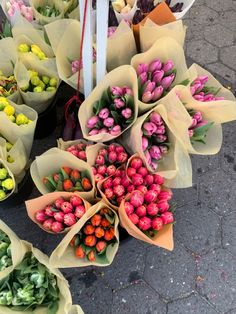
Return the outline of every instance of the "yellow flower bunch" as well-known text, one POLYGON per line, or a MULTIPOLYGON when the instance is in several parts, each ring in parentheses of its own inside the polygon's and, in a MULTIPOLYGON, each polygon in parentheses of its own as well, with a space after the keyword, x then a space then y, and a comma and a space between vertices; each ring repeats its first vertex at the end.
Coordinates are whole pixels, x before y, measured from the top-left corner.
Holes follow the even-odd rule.
POLYGON ((28 70, 28 71, 30 78, 29 84, 26 87, 22 88, 21 87, 22 91, 27 92, 34 92, 39 93, 45 91, 49 92, 53 92, 56 90, 58 83, 58 82, 57 78, 53 77, 51 78, 47 76, 44 75, 40 76, 37 71, 32 70, 28 70))
POLYGON ((10 103, 7 98, 3 97, 0 97, 0 113, 1 111, 5 113, 9 119, 10 120, 18 125, 23 125, 27 124, 31 122, 31 120, 29 119, 23 114, 22 113, 18 114, 15 113, 15 109, 10 103))
POLYGON ((32 45, 24 44, 20 44, 18 47, 18 51, 24 53, 30 52, 37 56, 40 60, 44 60, 48 59, 45 54, 40 48, 40 47, 34 44, 32 45))

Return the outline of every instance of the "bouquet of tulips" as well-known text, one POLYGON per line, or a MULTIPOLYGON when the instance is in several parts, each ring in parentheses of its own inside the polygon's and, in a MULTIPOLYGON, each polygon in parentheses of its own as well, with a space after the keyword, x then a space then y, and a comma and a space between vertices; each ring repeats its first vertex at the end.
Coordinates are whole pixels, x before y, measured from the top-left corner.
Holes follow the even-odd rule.
POLYGON ((41 25, 44 25, 52 22, 59 19, 62 19, 64 15, 63 7, 59 5, 61 4, 55 0, 49 0, 45 1, 37 0, 29 0, 29 2, 33 10, 34 17, 37 23, 41 25))
POLYGON ((62 192, 53 192, 32 200, 26 201, 26 206, 29 217, 41 228, 46 231, 54 234, 67 232, 74 225, 81 219, 90 206, 89 204, 76 193, 62 192))
POLYGON ((58 148, 59 148, 65 151, 69 152, 76 157, 82 160, 87 161, 87 155, 86 153, 87 147, 91 146, 91 143, 88 142, 82 139, 81 140, 67 141, 62 141, 64 140, 60 138, 57 142, 58 142, 58 148))
POLYGON ((12 173, 6 165, 5 162, 0 159, 0 201, 3 201, 9 197, 14 191, 16 186, 13 174, 12 173))
POLYGON ((51 264, 62 267, 72 267, 96 265, 97 266, 106 266, 111 264, 118 249, 119 243, 118 225, 119 221, 117 213, 108 206, 102 201, 100 201, 90 208, 76 224, 72 228, 53 252, 50 258, 51 264))
POLYGON ((8 18, 11 20, 19 13, 27 20, 30 22, 32 22, 34 18, 33 10, 27 3, 27 1, 19 0, 2 0, 1 3, 2 8, 8 18))
POLYGON ((17 89, 17 83, 15 78, 14 75, 6 76, 4 75, 2 71, 0 71, 0 96, 3 97, 8 97, 16 93, 17 89))

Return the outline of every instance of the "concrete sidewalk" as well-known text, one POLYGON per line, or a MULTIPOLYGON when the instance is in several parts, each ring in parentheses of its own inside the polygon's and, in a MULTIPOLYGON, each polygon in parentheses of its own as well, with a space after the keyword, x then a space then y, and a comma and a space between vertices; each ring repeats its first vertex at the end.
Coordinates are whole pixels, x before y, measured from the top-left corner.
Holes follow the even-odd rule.
MULTIPOLYGON (((218 155, 209 157, 199 156, 193 156, 194 186, 190 189, 174 190, 175 200, 178 204, 175 217, 177 222, 174 229, 175 247, 174 252, 168 252, 162 249, 152 247, 134 239, 121 244, 119 251, 111 267, 102 268, 70 269, 63 272, 70 283, 74 303, 80 304, 86 314, 165 314, 212 314, 219 313, 236 314, 236 308, 236 159, 235 155, 236 147, 236 138, 235 134, 236 122, 224 125, 224 141, 221 151, 218 155)), ((184 21, 188 27, 185 48, 189 65, 194 62, 198 63, 210 71, 226 86, 236 89, 236 0, 196 0, 195 4, 184 21)), ((21 237, 31 242, 49 255, 62 238, 47 234, 38 228, 28 219, 24 205, 22 204, 17 207, 9 208, 0 207, 0 217, 21 237)), ((56 140, 60 135, 60 125, 53 135, 43 140, 34 142, 33 156, 41 154, 46 150, 56 145, 56 140)), ((30 199, 40 194, 34 189, 30 199)))

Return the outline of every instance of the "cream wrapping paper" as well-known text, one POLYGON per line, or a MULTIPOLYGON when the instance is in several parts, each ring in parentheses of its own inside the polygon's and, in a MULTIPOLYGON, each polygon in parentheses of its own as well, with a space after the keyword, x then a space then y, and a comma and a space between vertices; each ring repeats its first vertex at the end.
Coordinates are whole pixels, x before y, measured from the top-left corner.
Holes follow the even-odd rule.
MULTIPOLYGON (((48 256, 44 254, 40 251, 32 246, 33 245, 23 240, 19 242, 21 242, 23 246, 25 253, 27 252, 31 252, 40 263, 46 266, 49 271, 56 276, 57 281, 57 285, 59 289, 59 302, 58 306, 59 306, 58 310, 55 314, 65 314, 70 312, 72 305, 72 300, 70 292, 68 283, 67 281, 58 269, 54 268, 53 266, 49 264, 49 260, 48 256)), ((0 306, 0 314, 10 314, 14 313, 23 314, 32 314, 32 311, 33 310, 27 311, 29 310, 23 311, 18 311, 16 312, 9 308, 5 306, 0 306)), ((47 314, 47 308, 45 307, 40 307, 40 306, 35 310, 33 312, 35 314, 47 314)))
MULTIPOLYGON (((115 13, 117 19, 119 23, 123 20, 125 20, 131 23, 135 14, 135 13, 137 10, 137 0, 134 0, 133 6, 132 7, 130 11, 126 13, 120 13, 118 12, 114 9, 113 9, 115 13)), ((114 0, 112 0, 112 2, 117 2, 114 0)))
MULTIPOLYGON (((156 59, 160 59, 161 62, 165 62, 170 59, 172 60, 174 64, 177 71, 175 79, 172 86, 177 85, 186 79, 187 67, 183 48, 173 38, 167 37, 162 37, 156 41, 154 45, 147 51, 143 53, 138 54, 132 58, 131 63, 135 71, 140 63, 145 63, 149 64, 156 59)), ((146 112, 155 107, 158 101, 148 104, 144 103, 139 100, 138 104, 139 110, 139 114, 142 114, 146 112)))
POLYGON ((83 139, 79 139, 71 141, 65 141, 61 138, 60 137, 57 141, 57 144, 58 148, 64 151, 70 147, 74 145, 80 144, 81 143, 89 145, 92 145, 92 142, 89 142, 83 139))
MULTIPOLYGON (((118 213, 119 211, 119 216, 122 227, 126 229, 126 230, 129 234, 137 239, 156 246, 172 251, 174 247, 173 234, 173 224, 169 224, 164 226, 162 230, 158 231, 157 235, 156 235, 152 238, 150 238, 143 233, 139 228, 134 225, 128 217, 125 211, 124 204, 125 200, 123 200, 119 208, 118 213)), ((128 196, 125 198, 128 199, 128 196)))
POLYGON ((164 105, 161 104, 157 106, 151 111, 138 118, 132 128, 122 136, 122 141, 126 149, 132 154, 137 153, 142 159, 146 166, 150 172, 154 172, 152 168, 148 164, 142 149, 142 126, 147 117, 151 114, 152 111, 156 112, 161 116, 165 123, 167 128, 167 133, 170 145, 168 153, 164 156, 162 161, 158 163, 158 167, 155 172, 165 178, 165 185, 170 188, 186 188, 192 186, 192 167, 190 158, 187 151, 180 140, 180 135, 176 133, 171 120, 164 105))
POLYGON ((79 305, 72 305, 72 306, 68 314, 84 314, 83 310, 82 309, 79 305))
POLYGON ((56 20, 62 19, 64 15, 64 13, 61 6, 59 6, 57 1, 55 0, 49 0, 45 1, 39 0, 29 0, 30 5, 33 9, 33 11, 36 22, 42 25, 44 25, 52 22, 56 20), (47 17, 41 14, 37 11, 38 7, 39 7, 46 4, 50 6, 55 6, 55 8, 59 10, 60 14, 55 17, 47 17))
POLYGON ((119 245, 119 233, 118 229, 119 219, 117 213, 110 208, 113 212, 115 216, 115 220, 114 227, 115 231, 116 243, 112 246, 113 245, 108 246, 106 254, 108 261, 107 263, 103 263, 96 261, 92 262, 77 258, 75 255, 75 248, 70 246, 70 243, 73 238, 82 228, 87 221, 94 216, 97 212, 103 208, 109 208, 107 204, 106 205, 102 200, 90 208, 76 224, 72 228, 53 252, 50 258, 50 264, 55 266, 64 268, 75 267, 84 267, 93 265, 96 266, 107 266, 111 264, 117 252, 119 245))
POLYGON ((12 148, 8 151, 7 150, 6 145, 6 141, 5 139, 1 137, 1 133, 0 136, 0 158, 4 160, 8 167, 11 171, 14 176, 17 183, 19 183, 23 177, 25 173, 25 169, 27 164, 28 159, 27 156, 23 142, 19 139, 14 143, 12 148), (7 156, 11 156, 13 158, 14 162, 11 163, 7 161, 7 156))
POLYGON ((37 112, 31 108, 25 105, 17 105, 10 101, 10 103, 15 109, 16 114, 22 113, 28 117, 31 121, 31 122, 25 125, 21 125, 19 126, 15 123, 11 122, 7 116, 4 112, 0 112, 0 133, 12 143, 14 143, 19 139, 21 139, 25 147, 26 152, 27 154, 27 158, 29 158, 33 142, 35 129, 36 127, 38 116, 37 112))
POLYGON ((59 78, 57 74, 54 70, 53 64, 51 64, 51 68, 49 67, 49 63, 45 59, 45 63, 39 60, 38 61, 36 56, 32 56, 32 54, 23 54, 21 58, 18 61, 15 67, 15 71, 14 71, 20 93, 22 97, 24 103, 38 112, 39 114, 45 111, 52 102, 56 94, 56 91, 59 85, 59 78), (39 76, 45 75, 51 78, 57 78, 57 85, 56 90, 51 92, 47 91, 43 91, 39 93, 31 92, 25 92, 21 89, 29 85, 30 77, 28 70, 33 70, 38 72, 39 76), (46 64, 48 65, 46 68, 46 64))
POLYGON ((132 67, 128 65, 123 65, 108 73, 100 83, 96 87, 85 101, 81 104, 78 115, 80 124, 84 138, 90 141, 99 142, 105 142, 113 140, 123 133, 126 130, 130 128, 135 121, 138 115, 138 101, 137 97, 138 93, 138 86, 136 77, 136 73, 132 67), (86 125, 87 120, 93 115, 93 106, 96 101, 100 100, 104 91, 113 86, 117 86, 121 87, 126 86, 130 87, 133 91, 134 97, 134 106, 133 110, 134 114, 134 119, 132 123, 117 136, 114 136, 107 133, 102 133, 92 136, 87 133, 89 133, 88 129, 86 125))
MULTIPOLYGON (((80 54, 80 22, 75 20, 66 22, 62 21, 55 23, 46 27, 47 34, 50 39, 55 36, 52 42, 52 47, 56 56, 56 63, 59 77, 65 82, 73 88, 77 89, 78 76, 78 72, 73 74, 72 69, 72 61, 79 60, 80 54), (67 28, 59 31, 61 35, 61 37, 53 35, 58 32, 58 27, 62 27, 67 25, 67 28), (59 40, 57 43, 56 39, 59 40)), ((81 71, 80 92, 84 92, 83 73, 83 68, 81 71)), ((96 63, 93 63, 93 72, 94 86, 96 83, 96 63)))
POLYGON ((145 24, 140 26, 140 41, 141 51, 144 52, 151 48, 154 43, 159 39, 163 37, 169 37, 175 39, 183 48, 186 32, 186 26, 184 26, 182 20, 173 22, 160 26, 155 23, 151 20, 147 19, 145 23, 145 24))
POLYGON ((2 200, 0 202, 5 200, 11 196, 12 194, 16 192, 16 184, 14 176, 8 166, 5 160, 4 160, 0 158, 0 167, 2 167, 2 166, 7 170, 8 174, 11 178, 12 179, 14 184, 14 188, 12 189, 10 193, 7 194, 6 192, 6 197, 2 200))
MULTIPOLYGON (((58 198, 63 197, 67 202, 71 196, 75 195, 79 195, 79 193, 71 192, 60 192, 62 191, 58 192, 49 193, 34 199, 26 201, 25 203, 27 211, 29 218, 43 230, 51 234, 58 234, 58 233, 52 232, 47 230, 43 228, 43 225, 38 222, 35 218, 35 215, 38 210, 42 210, 43 209, 48 205, 50 205, 54 203, 58 198)), ((84 204, 86 211, 89 209, 91 205, 86 201, 83 199, 84 204)), ((64 229, 64 231, 59 233, 66 233, 73 227, 67 227, 69 228, 64 229)))
POLYGON ((12 265, 1 271, 0 272, 0 279, 1 279, 5 278, 8 274, 12 272, 12 271, 22 260, 26 252, 26 248, 25 247, 21 241, 13 231, 1 220, 0 221, 0 230, 4 232, 9 238, 11 243, 10 245, 12 258, 12 265))
POLYGON ((72 155, 71 153, 61 150, 57 148, 52 148, 40 156, 36 157, 36 158, 31 165, 30 170, 31 175, 34 182, 41 194, 45 194, 49 193, 46 187, 43 183, 43 178, 47 176, 51 175, 59 171, 61 167, 65 166, 70 167, 73 169, 77 169, 81 171, 87 170, 88 172, 89 178, 93 187, 91 191, 78 192, 78 195, 88 201, 94 198, 95 188, 94 178, 91 167, 85 162, 72 155))
POLYGON ((114 69, 121 65, 130 64, 132 58, 137 52, 135 40, 133 33, 133 32, 130 27, 125 21, 121 21, 121 22, 112 36, 108 38, 107 43, 107 71, 109 72, 114 69))

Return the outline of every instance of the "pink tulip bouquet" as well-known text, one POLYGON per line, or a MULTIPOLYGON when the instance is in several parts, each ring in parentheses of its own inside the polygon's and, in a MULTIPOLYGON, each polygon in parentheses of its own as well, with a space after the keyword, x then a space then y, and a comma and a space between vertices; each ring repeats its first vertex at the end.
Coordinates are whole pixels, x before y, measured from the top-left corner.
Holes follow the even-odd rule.
POLYGON ((32 22, 34 18, 33 10, 32 7, 28 6, 21 0, 10 0, 6 2, 6 4, 7 12, 10 17, 13 17, 17 12, 21 12, 19 13, 30 22, 32 22))
POLYGON ((123 130, 127 128, 134 120, 134 100, 133 93, 132 89, 127 86, 114 86, 110 88, 103 92, 101 99, 93 104, 93 111, 94 115, 87 120, 86 125, 88 129, 90 136, 99 134, 100 133, 108 133, 113 136, 119 136, 123 130))

